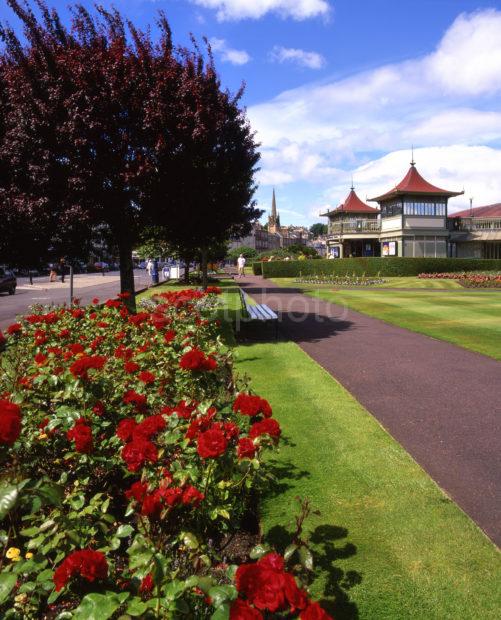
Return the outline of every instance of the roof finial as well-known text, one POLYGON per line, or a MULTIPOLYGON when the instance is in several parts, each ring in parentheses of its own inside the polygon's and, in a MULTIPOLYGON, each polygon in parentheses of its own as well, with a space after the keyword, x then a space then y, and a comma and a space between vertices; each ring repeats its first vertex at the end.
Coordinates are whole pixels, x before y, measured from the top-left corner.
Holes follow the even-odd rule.
POLYGON ((351 175, 351 190, 354 191, 354 188, 353 175, 351 175))
POLYGON ((411 161, 410 163, 413 168, 415 166, 414 155, 414 148, 412 144, 411 149, 411 161))

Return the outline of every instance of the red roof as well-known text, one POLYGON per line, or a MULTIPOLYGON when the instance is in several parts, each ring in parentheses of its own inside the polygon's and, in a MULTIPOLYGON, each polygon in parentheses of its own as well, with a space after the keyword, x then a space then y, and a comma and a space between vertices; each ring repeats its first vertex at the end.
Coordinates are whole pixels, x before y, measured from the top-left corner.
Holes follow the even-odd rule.
POLYGON ((501 203, 497 203, 491 205, 476 207, 471 210, 467 209, 449 215, 449 217, 470 217, 471 215, 474 217, 501 217, 501 203))
POLYGON ((350 192, 344 202, 335 209, 329 212, 329 214, 339 213, 343 212, 352 213, 358 213, 375 214, 379 213, 379 209, 370 206, 363 202, 357 195, 353 188, 352 188, 350 192))
POLYGON ((450 197, 456 196, 464 193, 464 191, 456 192, 445 190, 431 184, 422 177, 413 163, 403 180, 391 190, 380 196, 370 199, 372 201, 376 201, 380 202, 397 196, 403 194, 423 194, 440 195, 450 197))

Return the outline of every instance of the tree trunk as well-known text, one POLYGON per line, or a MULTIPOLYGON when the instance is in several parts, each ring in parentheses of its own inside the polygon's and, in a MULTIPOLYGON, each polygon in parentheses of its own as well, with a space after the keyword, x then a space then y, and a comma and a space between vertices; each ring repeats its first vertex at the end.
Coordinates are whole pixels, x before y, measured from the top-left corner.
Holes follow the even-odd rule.
POLYGON ((201 260, 202 282, 202 286, 205 291, 208 285, 208 250, 206 246, 201 248, 201 260))
POLYGON ((186 255, 182 258, 185 264, 184 281, 185 284, 189 284, 189 266, 192 258, 191 255, 186 255))
POLYGON ((128 240, 122 239, 118 243, 119 249, 120 275, 120 283, 121 293, 130 293, 130 297, 125 300, 126 305, 131 312, 135 312, 136 310, 134 276, 132 256, 132 245, 128 240))

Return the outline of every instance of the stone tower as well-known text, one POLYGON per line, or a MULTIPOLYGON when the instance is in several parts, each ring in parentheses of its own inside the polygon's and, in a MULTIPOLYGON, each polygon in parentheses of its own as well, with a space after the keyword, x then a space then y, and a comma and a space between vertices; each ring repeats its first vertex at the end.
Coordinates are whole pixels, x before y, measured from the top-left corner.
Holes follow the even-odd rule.
POLYGON ((272 205, 271 214, 268 219, 268 231, 271 233, 279 233, 281 228, 280 223, 280 217, 277 212, 276 203, 275 191, 273 188, 272 201, 272 205))

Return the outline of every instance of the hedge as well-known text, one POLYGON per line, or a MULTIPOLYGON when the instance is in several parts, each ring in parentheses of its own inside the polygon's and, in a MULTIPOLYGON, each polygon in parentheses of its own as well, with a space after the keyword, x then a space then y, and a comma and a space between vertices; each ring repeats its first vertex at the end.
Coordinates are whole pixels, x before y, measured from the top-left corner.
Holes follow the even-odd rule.
POLYGON ((257 261, 253 263, 252 262, 252 267, 254 275, 262 275, 262 262, 258 261, 257 261))
POLYGON ((303 275, 341 275, 350 274, 372 276, 416 276, 422 273, 456 272, 501 270, 501 259, 418 258, 396 257, 371 257, 369 258, 355 258, 265 262, 253 266, 255 276, 262 274, 265 278, 296 277, 303 275))

